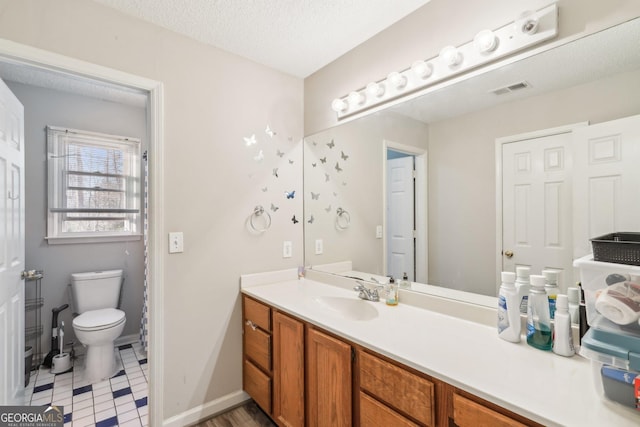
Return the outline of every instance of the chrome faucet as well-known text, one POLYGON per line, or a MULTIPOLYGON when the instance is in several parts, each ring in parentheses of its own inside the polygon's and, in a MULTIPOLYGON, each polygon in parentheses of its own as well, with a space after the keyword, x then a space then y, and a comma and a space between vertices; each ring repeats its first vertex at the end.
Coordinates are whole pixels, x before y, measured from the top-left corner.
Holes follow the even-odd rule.
POLYGON ((379 299, 378 289, 377 287, 373 289, 369 288, 363 283, 359 281, 355 281, 358 283, 353 289, 359 292, 358 297, 364 300, 373 301, 377 302, 379 299))

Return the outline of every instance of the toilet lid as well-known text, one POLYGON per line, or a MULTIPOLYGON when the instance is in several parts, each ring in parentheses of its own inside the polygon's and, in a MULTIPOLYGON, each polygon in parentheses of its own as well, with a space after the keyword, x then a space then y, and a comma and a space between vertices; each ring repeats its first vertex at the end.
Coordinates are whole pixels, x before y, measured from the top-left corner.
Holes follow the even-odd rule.
POLYGON ((103 328, 107 326, 117 325, 125 320, 125 313, 119 309, 107 308, 109 309, 90 310, 76 317, 73 321, 73 326, 83 329, 90 329, 103 328))

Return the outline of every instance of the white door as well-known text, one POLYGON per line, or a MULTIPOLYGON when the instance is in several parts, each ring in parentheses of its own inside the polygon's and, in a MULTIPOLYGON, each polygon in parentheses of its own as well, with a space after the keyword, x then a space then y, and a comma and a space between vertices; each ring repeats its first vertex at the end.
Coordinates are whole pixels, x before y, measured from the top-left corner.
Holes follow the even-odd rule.
POLYGON ((407 273, 409 280, 414 281, 415 273, 415 249, 414 226, 415 207, 414 198, 414 156, 403 157, 387 160, 387 199, 387 222, 386 226, 387 234, 387 274, 397 279, 402 277, 403 273, 407 273))
POLYGON ((573 135, 574 155, 574 254, 576 258, 592 253, 590 239, 614 232, 640 232, 640 116, 633 116, 577 129, 573 135))
POLYGON ((531 266, 531 274, 540 274, 543 269, 559 270, 559 285, 563 292, 572 280, 572 186, 571 178, 572 158, 570 149, 571 143, 571 133, 563 133, 502 144, 502 197, 503 239, 502 271, 515 271, 515 266, 531 266))
POLYGON ((21 392, 24 386, 24 282, 20 275, 24 269, 25 255, 24 235, 25 231, 24 134, 24 121, 23 106, 0 79, 0 405, 21 404, 21 392))

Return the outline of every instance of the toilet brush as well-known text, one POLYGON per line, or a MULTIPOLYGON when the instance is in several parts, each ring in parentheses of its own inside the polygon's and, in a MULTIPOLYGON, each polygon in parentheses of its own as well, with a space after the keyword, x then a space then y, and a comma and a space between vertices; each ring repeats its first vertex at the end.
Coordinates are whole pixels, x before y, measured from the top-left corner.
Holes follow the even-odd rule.
POLYGON ((56 374, 62 373, 70 370, 71 366, 71 361, 69 353, 63 353, 64 341, 64 321, 62 321, 58 331, 59 345, 59 353, 53 357, 52 364, 51 373, 56 374))

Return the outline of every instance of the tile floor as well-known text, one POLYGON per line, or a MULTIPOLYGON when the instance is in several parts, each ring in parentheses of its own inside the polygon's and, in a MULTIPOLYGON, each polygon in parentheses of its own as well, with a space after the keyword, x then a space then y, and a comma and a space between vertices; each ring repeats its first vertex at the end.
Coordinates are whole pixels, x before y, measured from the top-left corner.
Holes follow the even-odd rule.
POLYGON ((51 374, 46 367, 32 372, 29 383, 25 391, 26 404, 34 406, 41 405, 63 405, 65 426, 80 427, 92 426, 101 427, 119 426, 123 427, 133 426, 146 427, 148 423, 148 366, 146 356, 138 343, 118 347, 118 373, 110 379, 96 384, 90 384, 83 379, 82 358, 77 359, 71 372, 60 374, 51 374))

